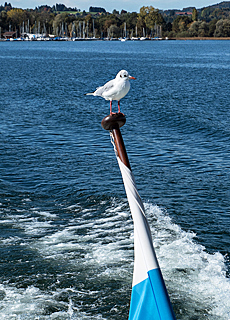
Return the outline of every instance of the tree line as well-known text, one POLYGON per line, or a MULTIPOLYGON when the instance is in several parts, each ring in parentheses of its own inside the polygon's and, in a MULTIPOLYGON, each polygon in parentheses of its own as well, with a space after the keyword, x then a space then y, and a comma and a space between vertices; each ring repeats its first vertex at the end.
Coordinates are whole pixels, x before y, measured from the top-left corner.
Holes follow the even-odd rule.
POLYGON ((45 5, 34 9, 27 9, 13 8, 10 3, 6 3, 0 6, 0 29, 2 34, 7 31, 17 31, 18 37, 22 32, 33 33, 42 33, 51 34, 57 36, 82 37, 83 33, 87 37, 115 37, 127 36, 125 37, 138 36, 152 37, 159 36, 160 30, 160 36, 169 38, 186 37, 230 37, 230 2, 225 2, 223 7, 212 6, 197 10, 195 7, 182 9, 185 11, 166 10, 162 11, 151 6, 143 6, 138 13, 134 12, 130 13, 123 10, 119 13, 116 9, 111 13, 106 12, 104 8, 91 7, 88 13, 75 8, 68 8, 64 5, 59 4, 52 7, 45 5))

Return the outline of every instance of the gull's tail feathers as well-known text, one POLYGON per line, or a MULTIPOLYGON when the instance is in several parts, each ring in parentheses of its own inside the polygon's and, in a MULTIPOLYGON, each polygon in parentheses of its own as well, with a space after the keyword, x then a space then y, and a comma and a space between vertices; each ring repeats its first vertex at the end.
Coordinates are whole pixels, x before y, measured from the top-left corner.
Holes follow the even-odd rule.
POLYGON ((85 93, 87 94, 83 94, 86 95, 94 95, 94 93, 85 93))

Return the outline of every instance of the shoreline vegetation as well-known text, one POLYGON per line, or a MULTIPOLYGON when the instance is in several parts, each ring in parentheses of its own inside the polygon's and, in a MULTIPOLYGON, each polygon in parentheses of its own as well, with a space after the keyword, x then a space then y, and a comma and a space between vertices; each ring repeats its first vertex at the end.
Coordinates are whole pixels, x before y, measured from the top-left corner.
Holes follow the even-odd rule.
POLYGON ((68 41, 91 40, 119 40, 123 41, 130 40, 230 40, 230 1, 223 1, 223 2, 198 9, 195 7, 188 7, 181 10, 160 10, 150 6, 145 6, 141 7, 139 13, 122 10, 120 12, 115 9, 111 13, 100 7, 90 7, 88 12, 75 8, 66 7, 64 4, 57 4, 52 6, 44 5, 31 9, 14 8, 10 3, 5 2, 5 4, 0 6, 0 41, 26 40, 31 41, 38 40, 64 40, 68 41))
MULTIPOLYGON (((184 37, 177 37, 179 38, 174 38, 166 39, 168 38, 150 39, 147 38, 144 40, 149 41, 160 41, 164 40, 175 41, 177 40, 182 41, 189 41, 214 40, 230 40, 230 37, 188 37, 182 38, 184 37)), ((90 38, 84 38, 86 39, 80 38, 53 38, 55 39, 48 38, 38 39, 34 38, 36 39, 32 39, 28 40, 27 38, 27 41, 122 41, 124 39, 112 39, 94 38, 96 39, 90 38)), ((25 39, 17 38, 6 39, 0 38, 0 42, 25 41, 26 41, 25 39)), ((143 41, 139 39, 132 40, 134 39, 127 39, 124 41, 143 41)))
POLYGON ((176 38, 169 39, 171 40, 230 40, 230 37, 188 37, 182 38, 184 37, 180 37, 176 38))

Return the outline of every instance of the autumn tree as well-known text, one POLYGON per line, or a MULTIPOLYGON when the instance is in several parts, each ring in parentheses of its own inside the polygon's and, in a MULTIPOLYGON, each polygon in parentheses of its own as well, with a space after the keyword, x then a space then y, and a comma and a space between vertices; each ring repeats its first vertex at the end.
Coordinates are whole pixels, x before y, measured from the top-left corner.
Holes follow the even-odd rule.
POLYGON ((197 8, 193 8, 192 15, 192 19, 193 21, 197 21, 198 13, 196 9, 197 8))
POLYGON ((24 22, 22 21, 26 21, 28 18, 27 12, 25 10, 21 9, 19 9, 15 8, 7 12, 7 19, 8 23, 10 23, 13 28, 16 28, 24 22))
POLYGON ((140 10, 139 16, 143 18, 141 19, 144 19, 146 26, 146 27, 150 29, 154 28, 155 24, 160 25, 162 25, 164 22, 164 20, 162 16, 159 12, 159 10, 151 6, 146 6, 148 7, 143 6, 140 10))

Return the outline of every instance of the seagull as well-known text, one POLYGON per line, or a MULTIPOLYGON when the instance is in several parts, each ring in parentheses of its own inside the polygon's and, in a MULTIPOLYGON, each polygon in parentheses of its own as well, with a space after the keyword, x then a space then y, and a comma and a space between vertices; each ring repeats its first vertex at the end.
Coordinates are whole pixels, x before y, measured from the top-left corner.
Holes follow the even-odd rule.
POLYGON ((115 79, 109 81, 103 86, 99 87, 92 93, 88 93, 85 95, 90 95, 103 97, 105 100, 109 100, 110 102, 110 115, 112 115, 112 101, 117 99, 118 103, 118 111, 120 114, 120 100, 128 93, 130 89, 130 85, 129 80, 132 79, 137 79, 134 77, 130 76, 128 72, 126 70, 122 70, 120 71, 119 71, 115 78, 115 79))

